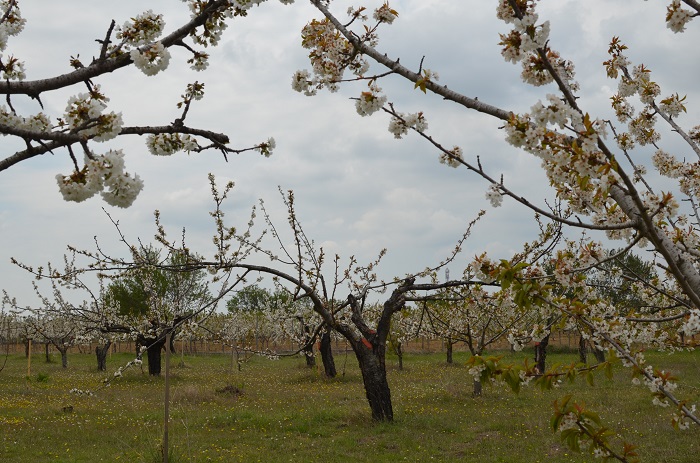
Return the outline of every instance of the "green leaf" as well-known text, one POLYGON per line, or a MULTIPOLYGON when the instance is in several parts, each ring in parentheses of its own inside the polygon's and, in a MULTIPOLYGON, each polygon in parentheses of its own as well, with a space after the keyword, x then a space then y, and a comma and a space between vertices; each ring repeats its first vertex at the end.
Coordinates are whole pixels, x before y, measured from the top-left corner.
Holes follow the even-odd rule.
POLYGON ((586 382, 587 382, 589 386, 594 386, 594 376, 592 372, 593 371, 588 371, 588 372, 586 375, 586 382))
POLYGON ((600 418, 596 412, 587 410, 582 412, 581 413, 581 417, 583 417, 595 423, 600 426, 601 422, 600 418))
POLYGON ((606 362, 605 367, 605 374, 608 379, 612 380, 613 376, 612 362, 606 362))

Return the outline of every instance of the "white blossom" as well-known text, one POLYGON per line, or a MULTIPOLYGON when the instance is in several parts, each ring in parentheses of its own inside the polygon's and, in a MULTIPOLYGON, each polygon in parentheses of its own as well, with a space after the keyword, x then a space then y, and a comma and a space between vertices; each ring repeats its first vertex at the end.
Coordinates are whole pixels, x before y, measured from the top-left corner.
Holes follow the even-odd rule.
POLYGON ((199 148, 195 138, 188 134, 181 134, 177 133, 171 134, 166 133, 162 134, 152 134, 148 136, 146 144, 150 153, 159 156, 167 156, 182 150, 188 152, 194 151, 199 148))
POLYGON ((375 20, 388 24, 392 24, 397 17, 398 17, 398 13, 394 10, 390 8, 388 2, 386 2, 381 6, 374 10, 373 16, 375 20))
POLYGON ((57 174, 56 179, 61 193, 66 201, 81 202, 100 192, 102 197, 108 204, 120 207, 129 207, 143 188, 143 183, 137 174, 132 176, 124 171, 123 151, 119 150, 115 151, 110 150, 103 155, 97 156, 87 161, 83 169, 68 176, 57 174))
POLYGON ((687 23, 693 18, 693 12, 681 8, 681 0, 673 0, 671 4, 668 8, 668 12, 666 18, 667 27, 675 33, 683 32, 687 23))
POLYGON ((386 96, 377 94, 381 89, 374 87, 368 92, 363 92, 356 101, 356 109, 358 114, 362 116, 368 116, 381 109, 387 100, 386 96))
POLYGON ((503 200, 503 196, 500 190, 499 185, 495 184, 491 184, 487 190, 486 197, 494 208, 501 206, 503 200))
POLYGON ((165 24, 162 14, 154 14, 151 9, 131 19, 132 21, 125 22, 122 26, 117 28, 116 35, 117 38, 132 46, 137 47, 153 42, 162 34, 165 24))
POLYGON ((301 70, 295 72, 292 78, 292 89, 298 92, 303 93, 307 96, 312 96, 316 94, 316 90, 312 86, 311 78, 309 72, 306 70, 301 70))
POLYGON ((148 76, 152 76, 163 70, 167 69, 170 59, 170 54, 169 50, 165 48, 160 41, 130 51, 130 56, 133 61, 135 66, 148 76))

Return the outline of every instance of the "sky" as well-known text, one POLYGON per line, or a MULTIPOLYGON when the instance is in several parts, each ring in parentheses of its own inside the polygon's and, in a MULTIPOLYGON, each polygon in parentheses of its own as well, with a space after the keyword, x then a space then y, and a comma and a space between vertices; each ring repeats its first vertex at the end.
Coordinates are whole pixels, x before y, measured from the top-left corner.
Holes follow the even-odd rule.
MULTIPOLYGON (((286 214, 278 189, 295 191, 297 214, 307 235, 329 255, 355 256, 361 264, 373 261, 382 248, 389 250, 377 272, 388 279, 419 271, 446 258, 467 226, 483 208, 487 213, 474 229, 461 254, 449 267, 453 277, 459 275, 474 255, 486 251, 495 258, 507 258, 537 236, 531 212, 507 199, 495 210, 485 198, 487 183, 463 168, 453 169, 438 163, 438 153, 414 133, 398 141, 388 131, 388 115, 358 116, 351 99, 363 91, 363 83, 343 85, 339 92, 307 97, 291 90, 291 77, 296 70, 309 68, 307 53, 301 46, 300 31, 307 22, 321 16, 307 1, 299 0, 289 7, 271 0, 230 23, 218 47, 212 49, 208 70, 198 73, 189 69, 185 50, 175 50, 167 71, 149 78, 131 66, 94 79, 111 100, 108 110, 121 111, 126 125, 165 125, 180 115, 176 105, 188 82, 205 82, 205 97, 190 108, 188 125, 229 134, 232 148, 248 147, 274 137, 278 146, 269 159, 252 152, 229 156, 227 163, 217 151, 159 157, 150 156, 142 137, 132 136, 90 145, 95 152, 122 148, 126 154, 126 171, 139 174, 146 186, 129 209, 113 208, 97 197, 78 204, 63 201, 54 176, 71 172, 72 163, 64 150, 34 158, 0 173, 0 264, 1 286, 22 305, 36 304, 30 275, 10 263, 11 257, 32 266, 61 263, 67 244, 93 250, 95 236, 106 251, 124 256, 126 251, 107 213, 118 223, 129 242, 153 242, 155 209, 174 239, 185 228, 190 249, 211 256, 212 204, 207 174, 214 173, 220 185, 233 180, 236 186, 224 208, 228 222, 244 228, 251 208, 261 198, 279 229, 286 227, 286 214)), ((700 36, 700 23, 692 21, 686 34, 675 34, 664 26, 665 1, 619 0, 541 0, 539 18, 551 20, 551 46, 576 65, 581 106, 595 117, 614 118, 608 102, 617 84, 606 78, 603 63, 611 37, 618 36, 629 46, 628 55, 633 63, 646 63, 665 96, 675 92, 688 96, 689 113, 678 120, 688 129, 698 124, 700 62, 695 55, 700 36)), ((392 0, 389 5, 400 13, 397 22, 380 30, 379 50, 415 70, 423 58, 425 67, 440 73, 440 82, 457 91, 507 110, 522 112, 556 89, 552 86, 533 88, 521 82, 518 67, 504 61, 499 54, 499 35, 508 28, 495 17, 495 0, 392 0)), ((165 0, 131 0, 96 2, 92 0, 27 0, 18 2, 28 25, 20 36, 11 39, 7 51, 25 61, 28 81, 68 73, 71 55, 89 63, 112 18, 119 24, 148 9, 164 14, 167 34, 188 19, 185 3, 165 0)), ((471 162, 478 156, 489 173, 541 207, 553 195, 536 159, 507 145, 498 121, 414 89, 410 82, 393 77, 379 83, 400 112, 424 112, 429 123, 429 134, 446 146, 460 145, 471 162)), ((86 90, 82 85, 41 95, 47 115, 60 117, 70 96, 86 90)), ((334 0, 331 10, 344 19, 348 6, 363 4, 371 10, 384 2, 334 0)), ((40 111, 35 101, 13 96, 12 103, 24 116, 40 111)), ((24 147, 7 136, 1 142, 5 156, 24 147)), ((684 147, 669 139, 670 151, 684 147)), ((639 153, 642 164, 649 152, 639 153)))

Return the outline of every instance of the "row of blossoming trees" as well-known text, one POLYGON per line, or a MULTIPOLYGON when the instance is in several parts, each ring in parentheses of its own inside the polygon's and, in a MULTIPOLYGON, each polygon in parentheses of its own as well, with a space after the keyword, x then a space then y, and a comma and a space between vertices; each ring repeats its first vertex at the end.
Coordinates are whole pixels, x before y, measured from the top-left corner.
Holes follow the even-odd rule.
MULTIPOLYGON (((164 254, 177 257, 176 261, 146 259, 133 245, 127 258, 108 256, 100 251, 73 249, 75 255, 89 262, 47 271, 24 266, 34 274, 71 284, 89 272, 161 272, 175 275, 207 270, 218 287, 210 301, 192 310, 193 315, 205 313, 217 301, 258 275, 270 277, 288 292, 292 301, 304 300, 319 319, 318 330, 334 331, 351 345, 360 366, 373 418, 390 421, 393 415, 384 359, 394 317, 412 301, 429 313, 425 318, 436 331, 460 332, 450 327, 460 312, 477 314, 466 331, 481 323, 507 335, 516 347, 524 339, 543 342, 554 327, 576 329, 599 351, 606 350, 632 370, 634 377, 649 388, 657 404, 673 407, 673 423, 682 429, 700 422, 694 405, 674 394, 675 382, 647 363, 641 348, 655 346, 672 351, 686 347, 686 340, 700 331, 700 245, 698 205, 700 126, 685 128, 678 122, 686 109, 684 96, 661 88, 647 66, 630 62, 622 38, 612 37, 604 69, 618 86, 611 98, 615 121, 592 115, 583 107, 574 65, 554 48, 549 22, 540 20, 534 0, 498 0, 496 15, 512 29, 500 37, 503 58, 521 66, 524 83, 551 90, 526 113, 517 114, 438 84, 438 73, 419 64, 412 70, 399 59, 381 51, 378 34, 400 17, 387 2, 372 11, 354 6, 341 15, 330 0, 310 0, 321 18, 311 20, 302 32, 302 46, 309 50, 311 71, 298 71, 293 77, 292 88, 311 96, 324 89, 334 91, 341 86, 364 85, 354 103, 359 115, 389 114, 388 130, 398 139, 412 132, 438 152, 442 163, 469 171, 487 183, 487 197, 496 208, 507 198, 529 208, 545 223, 539 238, 508 259, 495 259, 483 252, 466 266, 460 279, 439 283, 436 272, 455 259, 474 222, 458 243, 455 254, 425 270, 407 269, 407 274, 387 283, 376 276, 380 258, 365 265, 326 256, 302 230, 294 212, 293 195, 286 196, 290 233, 285 239, 266 213, 262 231, 255 231, 255 220, 240 229, 224 221, 225 200, 231 185, 220 193, 212 178, 215 253, 202 256, 186 247, 185 240, 171 240, 159 222, 157 237, 164 254), (535 156, 547 176, 557 206, 540 206, 513 190, 497 172, 490 172, 478 161, 429 134, 426 112, 405 113, 378 84, 391 76, 425 93, 501 121, 507 142, 535 156), (638 301, 622 310, 612 296, 598 289, 600 281, 589 277, 593 268, 619 279, 622 269, 605 265, 628 251, 643 248, 660 273, 625 273, 638 301), (663 149, 661 125, 667 125, 683 144, 676 155, 663 149), (611 256, 600 242, 603 238, 618 241, 622 251, 611 256), (367 309, 371 295, 383 301, 375 312, 367 309), (579 239, 561 239, 561 229, 570 237, 584 230, 579 239), (267 265, 258 264, 260 255, 270 260, 267 265), (483 292, 491 284, 497 290, 483 292)), ((202 83, 191 83, 178 104, 179 116, 168 126, 127 127, 118 113, 108 112, 106 93, 92 80, 132 64, 149 76, 167 69, 172 46, 182 47, 192 53, 188 61, 196 71, 206 67, 208 54, 201 47, 216 46, 229 19, 246 16, 249 9, 263 0, 191 0, 191 20, 164 37, 164 18, 149 11, 117 27, 113 22, 99 41, 96 57, 87 65, 74 58, 71 72, 49 79, 26 81, 22 61, 10 55, 1 57, 7 106, 1 106, 0 133, 20 138, 27 148, 0 160, 0 171, 45 152, 65 151, 75 170, 56 179, 66 200, 81 201, 99 192, 108 203, 124 207, 133 203, 143 181, 124 170, 124 154, 116 149, 97 154, 92 147, 123 135, 148 135, 148 148, 154 154, 215 149, 225 154, 254 149, 268 156, 275 145, 272 139, 245 149, 230 149, 226 135, 188 126, 185 119, 192 103, 202 98, 202 83), (16 94, 31 97, 40 104, 42 94, 74 85, 85 85, 87 91, 70 98, 65 114, 53 118, 45 114, 19 115, 12 102, 16 94)), ((595 455, 627 462, 634 457, 631 447, 616 448, 600 437, 601 426, 579 405, 567 400, 557 405, 555 427, 574 442, 584 441, 595 455)), ((572 372, 548 371, 526 365, 508 365, 476 355, 470 363, 479 380, 504 380, 515 389, 535 378, 545 382, 572 372)), ((700 15, 700 4, 694 0, 672 0, 666 10, 666 23, 673 32, 683 32, 693 17, 700 15)), ((16 0, 1 1, 0 50, 5 51, 10 38, 20 33, 24 24, 16 0)), ((166 331, 177 329, 192 318, 188 316, 155 322, 166 331)), ((162 342, 162 333, 152 333, 151 343, 162 342)))

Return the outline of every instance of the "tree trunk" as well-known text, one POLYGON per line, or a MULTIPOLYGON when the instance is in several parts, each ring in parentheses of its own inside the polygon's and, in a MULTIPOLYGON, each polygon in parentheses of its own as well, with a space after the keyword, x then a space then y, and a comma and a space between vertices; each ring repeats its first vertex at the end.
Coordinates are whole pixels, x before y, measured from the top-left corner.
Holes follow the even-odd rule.
POLYGON ((68 365, 67 354, 68 347, 57 347, 61 355, 61 358, 62 368, 67 368, 68 365))
POLYGON ((448 364, 453 364, 453 344, 452 339, 448 337, 446 341, 446 360, 448 364))
POLYGON ((536 366, 540 374, 543 374, 546 370, 546 350, 548 345, 549 339, 549 335, 546 335, 540 342, 535 344, 535 358, 536 366))
POLYGON ((396 353, 398 358, 399 366, 399 370, 403 370, 403 355, 402 344, 399 340, 396 343, 396 353))
POLYGON ((302 323, 302 335, 305 343, 302 349, 306 362, 306 367, 312 368, 316 366, 315 356, 313 352, 313 346, 315 339, 311 335, 309 326, 304 323, 303 319, 300 318, 300 322, 302 323))
POLYGON ((584 364, 587 364, 587 352, 586 339, 581 335, 579 339, 579 345, 578 350, 579 354, 580 362, 584 364))
POLYGON ((606 361, 605 356, 605 351, 594 346, 593 347, 593 353, 598 363, 603 363, 606 361))
POLYGON ((473 397, 477 397, 482 395, 482 384, 480 380, 476 378, 474 378, 473 383, 473 397))
POLYGON ((329 378, 334 378, 337 374, 331 347, 331 335, 329 330, 324 330, 320 343, 320 352, 325 374, 329 378))
POLYGON ((149 375, 156 376, 160 376, 161 372, 161 352, 165 344, 165 339, 152 338, 150 339, 142 339, 139 344, 147 346, 148 369, 149 375))
POLYGON ((316 362, 314 353, 313 352, 313 344, 310 344, 310 345, 304 348, 303 353, 306 361, 306 365, 308 368, 312 368, 316 366, 316 362))
POLYGON ((361 344, 355 351, 362 374, 365 391, 371 410, 373 419, 377 421, 393 421, 393 411, 390 391, 386 375, 385 360, 385 346, 377 346, 373 349, 361 344))
POLYGON ((95 349, 96 356, 97 360, 97 367, 99 371, 107 371, 107 356, 109 349, 111 345, 111 341, 107 341, 103 346, 97 345, 95 349))
POLYGON ((50 345, 47 341, 47 343, 45 343, 45 358, 46 363, 51 363, 51 359, 49 351, 50 349, 50 345))

